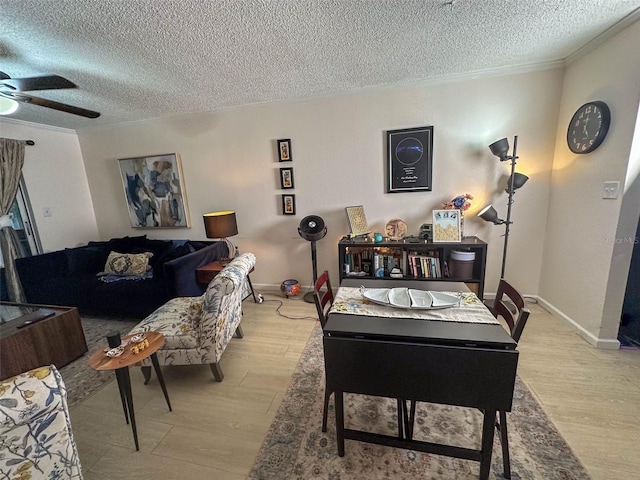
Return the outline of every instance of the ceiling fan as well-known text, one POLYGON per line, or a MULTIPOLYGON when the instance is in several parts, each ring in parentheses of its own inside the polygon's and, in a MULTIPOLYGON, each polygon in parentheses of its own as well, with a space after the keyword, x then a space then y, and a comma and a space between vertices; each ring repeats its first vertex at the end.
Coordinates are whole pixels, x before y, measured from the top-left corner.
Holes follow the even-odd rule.
POLYGON ((4 97, 18 102, 27 103, 57 110, 89 118, 96 118, 100 116, 100 113, 50 100, 37 97, 24 93, 25 91, 67 89, 78 87, 74 83, 58 75, 50 75, 20 78, 11 78, 5 73, 0 71, 0 97, 4 97))

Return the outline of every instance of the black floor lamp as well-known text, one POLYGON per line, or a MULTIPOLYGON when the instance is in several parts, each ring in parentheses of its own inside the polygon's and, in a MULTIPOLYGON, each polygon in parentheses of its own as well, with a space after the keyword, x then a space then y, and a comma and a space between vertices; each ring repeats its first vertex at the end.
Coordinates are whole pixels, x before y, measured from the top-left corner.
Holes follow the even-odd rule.
POLYGON ((511 161, 511 173, 508 180, 506 191, 508 195, 507 214, 506 219, 500 219, 495 209, 491 204, 483 208, 478 214, 483 220, 494 223, 496 225, 505 225, 504 244, 500 279, 504 279, 509 235, 511 222, 511 209, 513 202, 513 198, 515 191, 524 185, 528 179, 526 175, 515 172, 516 162, 518 158, 516 153, 518 136, 514 136, 513 149, 513 155, 508 155, 509 145, 507 137, 492 143, 489 147, 492 153, 502 161, 511 161))

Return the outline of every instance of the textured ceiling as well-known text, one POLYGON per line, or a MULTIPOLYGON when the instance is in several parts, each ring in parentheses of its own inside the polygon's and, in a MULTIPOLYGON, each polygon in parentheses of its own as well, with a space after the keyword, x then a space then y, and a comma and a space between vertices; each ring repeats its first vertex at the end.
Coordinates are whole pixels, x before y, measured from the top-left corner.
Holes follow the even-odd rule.
POLYGON ((89 119, 24 103, 11 118, 73 129, 267 102, 340 94, 366 88, 424 82, 465 75, 561 61, 626 18, 637 18, 640 0, 251 0, 0 0, 0 69, 13 78, 56 73, 76 83, 79 89, 33 92, 37 96, 101 112, 99 119, 89 119))

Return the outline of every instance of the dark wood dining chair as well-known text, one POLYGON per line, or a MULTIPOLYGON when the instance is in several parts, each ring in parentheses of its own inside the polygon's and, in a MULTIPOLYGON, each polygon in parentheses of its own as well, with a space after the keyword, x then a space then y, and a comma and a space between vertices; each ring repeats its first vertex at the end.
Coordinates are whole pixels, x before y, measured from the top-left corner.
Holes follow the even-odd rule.
MULTIPOLYGON (((314 289, 313 296, 317 311, 319 320, 322 328, 324 330, 328 315, 334 300, 334 296, 329 277, 328 271, 325 270, 318 278, 314 285, 314 289), (326 291, 322 290, 326 287, 326 291)), ((398 438, 403 438, 403 425, 407 429, 407 419, 402 418, 404 402, 397 398, 398 424, 398 438)), ((327 428, 328 408, 330 397, 333 392, 328 390, 325 383, 325 390, 323 410, 322 432, 326 432, 327 428)))
MULTIPOLYGON (((502 278, 499 283, 498 290, 493 304, 488 307, 495 318, 502 317, 506 323, 512 338, 518 343, 531 311, 526 308, 524 298, 513 286, 502 278), (509 304, 513 305, 512 309, 509 304)), ((499 410, 495 423, 495 427, 499 435, 502 449, 504 471, 503 476, 506 480, 511 478, 510 458, 509 454, 506 412, 499 410)), ((406 402, 402 401, 402 407, 407 439, 412 439, 413 433, 413 427, 415 419, 416 401, 410 401, 410 405, 407 410, 406 402)))
MULTIPOLYGON (((491 311, 495 318, 502 317, 506 323, 509 329, 511 337, 518 343, 528 319, 530 312, 526 307, 523 296, 510 284, 505 280, 501 278, 491 311), (513 310, 507 302, 514 306, 513 310)), ((504 478, 510 479, 511 475, 506 412, 499 410, 495 424, 496 429, 500 437, 503 458, 504 478)))
MULTIPOLYGON (((323 330, 327 320, 328 313, 333 303, 334 297, 329 277, 328 271, 325 270, 318 278, 314 285, 314 289, 313 296, 321 326, 323 330), (326 291, 322 292, 322 287, 326 287, 326 291)), ((328 407, 331 394, 333 393, 328 390, 325 383, 325 389, 322 426, 322 432, 326 432, 327 428, 328 407)))

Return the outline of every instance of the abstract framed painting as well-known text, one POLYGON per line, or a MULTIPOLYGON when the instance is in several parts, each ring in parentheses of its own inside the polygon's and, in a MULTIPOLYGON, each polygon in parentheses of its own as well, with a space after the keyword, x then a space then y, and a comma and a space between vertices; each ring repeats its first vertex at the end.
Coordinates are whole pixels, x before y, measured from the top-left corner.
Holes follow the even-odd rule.
POLYGON ((185 190, 180 156, 175 153, 167 154, 118 159, 128 210, 131 226, 135 228, 171 228, 190 227, 190 220, 185 190))

